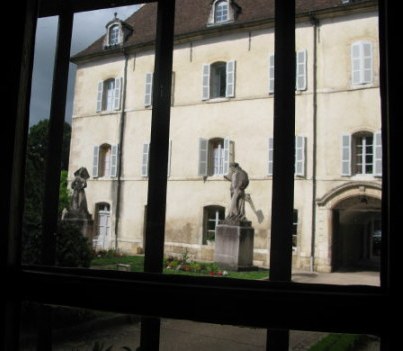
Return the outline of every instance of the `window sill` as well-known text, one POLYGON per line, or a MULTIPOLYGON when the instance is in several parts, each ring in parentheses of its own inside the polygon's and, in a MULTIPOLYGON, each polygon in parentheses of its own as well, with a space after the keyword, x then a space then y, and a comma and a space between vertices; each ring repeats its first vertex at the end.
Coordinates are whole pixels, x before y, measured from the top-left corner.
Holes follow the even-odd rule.
POLYGON ((219 97, 215 98, 211 98, 206 100, 203 100, 207 103, 217 103, 226 102, 230 101, 230 98, 226 97, 219 97))
POLYGON ((351 179, 358 180, 368 181, 371 180, 375 180, 380 177, 375 176, 372 174, 356 174, 351 176, 351 179))

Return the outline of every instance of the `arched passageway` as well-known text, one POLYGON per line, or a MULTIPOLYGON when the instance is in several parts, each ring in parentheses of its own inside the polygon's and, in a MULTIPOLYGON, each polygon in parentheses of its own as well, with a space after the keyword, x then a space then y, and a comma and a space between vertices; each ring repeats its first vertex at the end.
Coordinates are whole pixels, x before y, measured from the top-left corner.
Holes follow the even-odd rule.
POLYGON ((336 204, 333 209, 332 264, 332 271, 338 270, 340 271, 347 270, 379 270, 380 260, 381 224, 381 200, 376 198, 362 195, 348 198, 343 200, 336 204))

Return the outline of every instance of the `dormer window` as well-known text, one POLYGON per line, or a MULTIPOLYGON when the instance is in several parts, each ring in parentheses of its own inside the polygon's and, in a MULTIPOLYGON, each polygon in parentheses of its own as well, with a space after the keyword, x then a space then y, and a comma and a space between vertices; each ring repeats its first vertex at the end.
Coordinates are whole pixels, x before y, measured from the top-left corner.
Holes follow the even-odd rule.
POLYGON ((108 41, 110 46, 119 44, 120 40, 120 26, 117 24, 113 25, 109 28, 109 41, 108 41))
POLYGON ((236 4, 234 0, 214 0, 212 3, 210 13, 208 20, 208 26, 219 25, 233 22, 241 11, 241 8, 236 4))
POLYGON ((115 13, 115 18, 111 21, 106 24, 106 34, 103 45, 104 49, 110 49, 115 48, 119 46, 122 46, 125 41, 130 36, 133 31, 133 28, 125 22, 117 18, 117 13, 115 13))
POLYGON ((214 22, 216 23, 220 23, 228 21, 229 15, 229 9, 228 2, 225 0, 221 0, 216 2, 214 12, 214 22))

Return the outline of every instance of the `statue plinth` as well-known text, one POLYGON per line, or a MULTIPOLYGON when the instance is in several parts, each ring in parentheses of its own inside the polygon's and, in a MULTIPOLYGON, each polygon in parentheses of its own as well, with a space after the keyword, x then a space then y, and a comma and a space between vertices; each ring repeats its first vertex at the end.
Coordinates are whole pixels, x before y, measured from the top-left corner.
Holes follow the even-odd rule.
POLYGON ((88 238, 89 241, 92 242, 93 236, 94 222, 91 215, 87 212, 85 212, 78 210, 68 210, 64 215, 62 220, 69 223, 76 225, 80 230, 83 236, 88 238))
POLYGON ((254 229, 249 221, 241 221, 242 225, 227 224, 225 220, 216 226, 215 243, 215 250, 214 259, 220 268, 233 271, 251 270, 257 268, 253 266, 254 229))

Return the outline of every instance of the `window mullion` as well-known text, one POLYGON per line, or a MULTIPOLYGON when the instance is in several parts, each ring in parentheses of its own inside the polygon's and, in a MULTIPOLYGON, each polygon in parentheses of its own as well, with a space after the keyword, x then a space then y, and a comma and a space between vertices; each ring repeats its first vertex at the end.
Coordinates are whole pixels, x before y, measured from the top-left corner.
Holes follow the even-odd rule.
POLYGON ((295 0, 285 2, 280 0, 275 3, 275 77, 274 113, 273 168, 272 213, 270 256, 270 281, 291 281, 292 238, 294 171, 295 115, 295 0))
POLYGON ((171 88, 172 72, 175 0, 158 1, 157 35, 156 40, 156 52, 153 87, 153 104, 151 128, 151 138, 149 152, 149 171, 147 216, 146 221, 146 236, 145 251, 144 272, 162 273, 164 241, 166 197, 169 141, 170 114, 171 102, 171 88))
MULTIPOLYGON (((272 213, 271 222, 270 255, 270 281, 274 282, 281 281, 291 281, 292 249, 294 177, 295 149, 295 50, 295 0, 286 1, 275 0, 275 27, 274 88, 275 92, 274 99, 273 151, 272 213)), ((289 330, 267 330, 267 337, 266 350, 273 350, 286 351, 289 347, 289 330)))
POLYGON ((43 231, 42 264, 54 265, 55 245, 55 235, 57 227, 60 176, 61 158, 61 153, 63 138, 63 130, 65 118, 65 110, 68 79, 70 51, 73 21, 73 14, 66 6, 61 13, 59 17, 59 22, 54 71, 53 78, 49 125, 48 153, 45 176, 46 182, 44 197, 44 206, 46 206, 43 212, 43 231))

